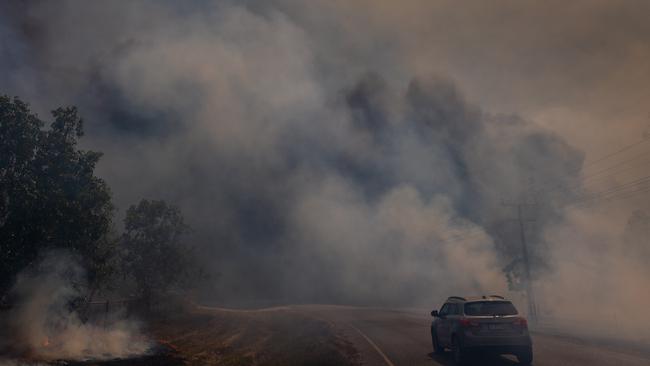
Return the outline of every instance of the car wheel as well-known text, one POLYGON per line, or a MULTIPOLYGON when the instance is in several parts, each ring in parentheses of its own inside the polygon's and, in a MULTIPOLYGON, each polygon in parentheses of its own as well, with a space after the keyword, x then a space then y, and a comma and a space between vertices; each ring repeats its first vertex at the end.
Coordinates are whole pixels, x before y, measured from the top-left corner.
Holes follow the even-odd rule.
POLYGON ((432 342, 433 350, 434 354, 440 354, 444 353, 444 348, 439 344, 437 336, 434 331, 433 333, 432 331, 432 342))
POLYGON ((466 363, 467 356, 460 343, 456 337, 454 336, 452 339, 452 350, 453 364, 457 366, 465 365, 466 363))
POLYGON ((528 349, 520 352, 516 354, 519 363, 523 365, 529 365, 532 363, 533 357, 532 349, 530 348, 528 349))

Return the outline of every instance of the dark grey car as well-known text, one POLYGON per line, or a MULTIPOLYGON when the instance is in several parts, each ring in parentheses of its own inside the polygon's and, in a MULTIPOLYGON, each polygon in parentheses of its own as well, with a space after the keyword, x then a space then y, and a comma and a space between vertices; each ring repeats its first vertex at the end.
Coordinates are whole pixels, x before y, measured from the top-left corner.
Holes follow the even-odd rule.
POLYGON ((454 296, 448 298, 439 311, 432 311, 431 315, 435 317, 431 325, 431 334, 434 353, 443 353, 446 347, 452 350, 454 362, 459 365, 464 363, 469 355, 480 351, 498 354, 514 354, 520 363, 527 365, 531 363, 533 358, 532 343, 529 333, 526 319, 519 315, 514 305, 509 301, 500 296, 493 295, 473 298, 466 298, 454 296))

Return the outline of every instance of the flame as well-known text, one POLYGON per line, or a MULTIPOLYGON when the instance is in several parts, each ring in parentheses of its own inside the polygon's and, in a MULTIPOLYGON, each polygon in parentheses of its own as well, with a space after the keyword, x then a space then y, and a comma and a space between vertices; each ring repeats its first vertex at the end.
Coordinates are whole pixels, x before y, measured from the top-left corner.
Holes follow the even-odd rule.
POLYGON ((176 352, 178 352, 178 347, 171 343, 172 342, 171 340, 159 339, 158 338, 157 342, 171 349, 176 352))
POLYGON ((45 337, 42 343, 43 348, 44 347, 48 347, 50 344, 49 338, 47 337, 45 337))

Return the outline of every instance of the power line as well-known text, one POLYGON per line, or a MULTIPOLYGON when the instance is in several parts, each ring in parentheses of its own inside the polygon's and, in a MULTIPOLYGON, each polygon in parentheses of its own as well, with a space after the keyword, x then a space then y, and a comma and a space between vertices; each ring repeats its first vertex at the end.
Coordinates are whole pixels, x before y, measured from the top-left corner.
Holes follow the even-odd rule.
MULTIPOLYGON (((614 174, 610 175, 600 176, 600 177, 595 174, 594 175, 588 176, 582 179, 582 183, 593 180, 593 178, 605 178, 612 177, 616 176, 614 174)), ((622 169, 616 172, 618 173, 630 170, 630 168, 632 168, 635 166, 629 166, 624 169, 622 169)), ((650 160, 649 160, 642 162, 645 164, 650 164, 650 160)), ((619 167, 625 164, 621 164, 621 165, 615 167, 619 167)))
POLYGON ((612 170, 613 169, 623 166, 627 164, 632 161, 644 156, 649 153, 648 151, 644 151, 643 153, 635 155, 635 156, 629 159, 623 161, 616 165, 601 170, 591 174, 588 177, 590 178, 612 170))
POLYGON ((650 183, 650 175, 648 175, 629 182, 624 183, 601 191, 581 196, 572 201, 568 202, 567 206, 569 206, 583 202, 589 201, 593 201, 599 199, 603 199, 609 196, 615 196, 619 194, 623 194, 628 193, 627 190, 637 188, 646 188, 646 185, 650 183))
MULTIPOLYGON (((609 172, 627 164, 649 153, 650 151, 646 151, 629 159, 623 161, 616 165, 603 169, 592 174, 586 176, 580 179, 580 184, 573 187, 580 187, 584 183, 598 177, 603 173, 609 172)), ((559 184, 547 190, 539 190, 536 192, 537 194, 544 193, 549 193, 557 191, 564 191, 570 189, 562 184, 559 184)), ((603 177, 610 177, 614 175, 607 175, 603 177)), ((646 161, 646 163, 650 163, 650 161, 646 161)))
MULTIPOLYGON (((630 144, 623 147, 613 152, 603 156, 582 166, 579 168, 573 170, 568 173, 577 173, 589 167, 593 166, 614 156, 627 151, 650 140, 648 137, 644 137, 643 139, 630 144)), ((648 151, 643 152, 643 153, 636 155, 632 158, 623 161, 618 163, 618 164, 595 173, 581 179, 583 180, 589 177, 590 178, 625 164, 638 158, 648 153, 648 151)), ((565 184, 559 184, 546 189, 542 189, 536 190, 535 194, 543 193, 547 193, 562 189, 565 184)))
POLYGON ((645 137, 641 140, 637 141, 609 154, 605 155, 600 158, 582 166, 582 169, 592 166, 598 163, 608 159, 611 157, 621 153, 627 151, 636 146, 646 142, 650 141, 647 137, 645 137))
POLYGON ((644 176, 631 181, 620 184, 613 187, 608 188, 598 192, 585 194, 581 197, 577 197, 578 200, 585 197, 604 195, 611 193, 615 193, 620 190, 629 188, 632 186, 650 182, 650 175, 644 176))
POLYGON ((632 197, 639 194, 650 192, 650 187, 646 187, 633 191, 625 192, 621 192, 618 194, 612 195, 608 197, 601 198, 595 199, 587 199, 571 203, 563 207, 567 207, 578 206, 593 203, 611 202, 621 200, 632 197))
POLYGON ((647 187, 640 190, 629 192, 626 194, 620 194, 616 196, 609 197, 604 199, 606 201, 615 201, 624 199, 632 197, 638 194, 649 192, 650 192, 650 187, 647 187))
POLYGON ((592 201, 592 200, 605 199, 608 197, 613 197, 622 194, 628 193, 630 189, 634 189, 639 188, 644 189, 648 187, 647 183, 650 181, 646 180, 641 182, 631 185, 625 187, 621 187, 616 189, 612 189, 595 194, 590 196, 586 196, 581 199, 573 201, 571 203, 575 202, 592 201))

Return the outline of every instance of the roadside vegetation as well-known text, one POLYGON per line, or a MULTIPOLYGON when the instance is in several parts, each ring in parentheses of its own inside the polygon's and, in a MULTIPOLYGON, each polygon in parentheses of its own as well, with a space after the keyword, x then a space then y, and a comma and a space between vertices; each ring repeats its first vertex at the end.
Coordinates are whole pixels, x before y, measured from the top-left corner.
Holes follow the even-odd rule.
MULTIPOLYGON (((178 299, 207 277, 199 266, 190 244, 191 231, 178 207, 162 200, 143 199, 127 208, 121 227, 115 223, 116 211, 111 201, 111 192, 106 182, 95 174, 95 169, 102 156, 101 152, 79 149, 78 142, 84 136, 83 121, 74 107, 56 109, 52 113, 53 121, 47 124, 31 111, 29 105, 18 98, 0 97, 0 299, 4 310, 21 307, 26 310, 0 319, 4 341, 0 341, 0 353, 25 363, 42 361, 58 363, 57 353, 69 365, 345 365, 354 363, 354 348, 321 321, 278 312, 226 312, 215 310, 197 309, 178 299), (148 321, 144 327, 154 349, 123 358, 132 344, 125 344, 112 356, 103 348, 94 351, 88 335, 113 344, 121 329, 106 329, 106 314, 102 315, 103 324, 92 325, 92 305, 96 298, 115 300, 148 321), (41 298, 66 292, 64 299, 47 300, 38 306, 24 306, 31 301, 23 295, 32 292, 41 298), (86 346, 76 349, 61 345, 56 353, 52 348, 55 342, 66 342, 71 338, 86 346), (25 325, 34 317, 43 320, 42 324, 25 325), (17 284, 32 288, 15 291, 17 284), (25 327, 39 330, 25 332, 25 327), (50 312, 56 316, 47 320, 50 312)), ((119 341, 142 342, 137 330, 127 338, 119 336, 119 341)))
POLYGON ((19 273, 28 269, 36 270, 43 257, 54 251, 63 251, 80 263, 84 271, 82 299, 75 299, 76 303, 83 304, 102 292, 139 303, 143 311, 151 311, 153 302, 162 302, 170 291, 185 287, 201 273, 193 259, 188 237, 189 230, 179 209, 166 201, 144 199, 128 208, 123 224, 124 231, 119 234, 115 222, 116 211, 111 201, 111 192, 106 182, 95 174, 95 169, 102 156, 101 152, 79 149, 78 142, 84 136, 83 121, 74 107, 58 108, 52 112, 53 121, 46 123, 31 111, 29 105, 18 98, 0 97, 0 297, 5 304, 12 301, 11 290, 19 273))

